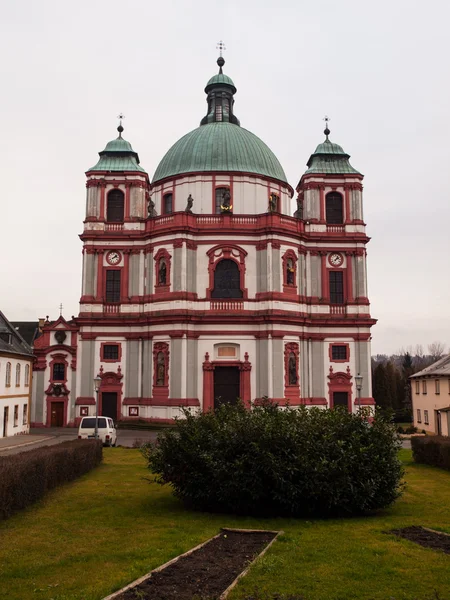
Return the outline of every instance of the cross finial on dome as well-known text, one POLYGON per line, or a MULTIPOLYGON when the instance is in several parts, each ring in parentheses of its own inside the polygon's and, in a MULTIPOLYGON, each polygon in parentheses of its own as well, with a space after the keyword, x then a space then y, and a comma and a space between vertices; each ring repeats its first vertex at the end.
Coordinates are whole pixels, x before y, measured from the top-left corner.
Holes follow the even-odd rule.
POLYGON ((123 137, 122 136, 122 133, 124 129, 122 125, 122 121, 125 117, 126 116, 122 113, 120 113, 117 118, 119 119, 119 125, 117 129, 117 130, 119 133, 119 138, 123 137))
POLYGON ((223 51, 226 50, 226 46, 222 40, 220 40, 216 47, 219 51, 219 58, 217 59, 217 63, 219 67, 219 74, 223 74, 222 68, 225 63, 225 61, 223 57, 223 51))
POLYGON ((324 133, 326 136, 326 140, 328 140, 328 135, 329 137, 330 131, 328 125, 328 124, 331 119, 326 115, 325 116, 323 120, 325 121, 326 125, 324 132, 324 133))

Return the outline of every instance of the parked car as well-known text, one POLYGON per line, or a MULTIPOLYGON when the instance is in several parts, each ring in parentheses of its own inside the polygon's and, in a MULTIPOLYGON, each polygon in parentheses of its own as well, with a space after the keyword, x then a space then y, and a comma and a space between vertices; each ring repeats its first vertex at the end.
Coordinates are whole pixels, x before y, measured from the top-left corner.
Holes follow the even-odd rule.
MULTIPOLYGON (((111 418, 103 416, 97 416, 98 437, 102 440, 104 446, 115 446, 117 439, 117 432, 113 421, 111 418)), ((83 417, 80 423, 78 433, 78 439, 86 439, 95 437, 95 425, 96 419, 95 415, 90 417, 83 417)))

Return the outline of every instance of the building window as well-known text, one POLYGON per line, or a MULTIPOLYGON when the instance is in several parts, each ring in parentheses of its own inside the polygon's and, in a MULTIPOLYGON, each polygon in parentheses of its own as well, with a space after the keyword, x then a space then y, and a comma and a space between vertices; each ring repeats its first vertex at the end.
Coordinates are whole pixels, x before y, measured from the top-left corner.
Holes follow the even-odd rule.
POLYGON ((54 363, 53 366, 53 381, 64 381, 65 379, 65 364, 63 363, 54 363))
POLYGON ((119 360, 119 345, 117 344, 106 344, 102 346, 103 350, 103 357, 102 355, 103 360, 115 360, 113 361, 119 360))
POLYGON ((139 415, 139 407, 129 407, 129 416, 132 417, 138 417, 139 415))
POLYGON ((424 380, 422 382, 422 392, 423 394, 427 394, 427 382, 428 381, 424 380))
POLYGON ((344 290, 343 275, 343 271, 329 271, 330 304, 344 304, 344 290))
POLYGON ((114 189, 109 192, 107 198, 107 222, 124 222, 124 193, 118 189, 114 189))
POLYGON ((244 296, 240 286, 240 271, 238 265, 232 259, 222 259, 216 265, 214 273, 214 288, 211 294, 211 298, 241 298, 244 296))
POLYGON ((435 380, 435 391, 436 395, 439 395, 440 393, 440 380, 436 379, 438 380, 435 380))
POLYGON ((21 372, 21 366, 22 365, 18 364, 16 366, 16 374, 15 383, 16 387, 18 387, 20 386, 21 372))
POLYGON ((18 427, 18 423, 19 417, 18 418, 19 412, 19 405, 15 405, 14 408, 14 427, 18 427))
POLYGON ((12 342, 12 335, 8 332, 0 332, 0 339, 8 344, 11 344, 12 342))
POLYGON ((163 195, 163 208, 162 213, 165 214, 171 214, 173 211, 173 195, 172 193, 168 193, 163 195))
POLYGON ((421 423, 422 422, 421 417, 421 409, 417 409, 417 423, 421 423))
POLYGON ((348 360, 347 353, 348 347, 345 345, 333 345, 332 348, 332 360, 339 360, 346 361, 348 360))
POLYGON ((271 193, 269 196, 269 212, 279 212, 280 202, 279 196, 275 193, 271 193))
POLYGON ((25 382, 24 382, 26 387, 29 387, 30 368, 30 367, 27 363, 27 365, 25 365, 25 382))
POLYGON ((5 381, 5 385, 6 387, 10 387, 11 383, 11 364, 9 361, 6 365, 5 381))
POLYGON ((226 196, 230 194, 230 189, 227 187, 219 187, 215 189, 215 213, 219 215, 222 211, 221 207, 226 200, 226 196))
POLYGON ((23 425, 27 425, 28 410, 28 406, 26 403, 23 407, 23 425))
POLYGON ((424 410, 424 423, 425 425, 429 425, 429 421, 428 410, 424 410))
POLYGON ((420 381, 418 380, 416 380, 415 385, 415 390, 416 394, 420 394, 420 381))
POLYGON ((216 120, 217 122, 221 122, 223 119, 222 105, 221 104, 217 104, 216 107, 216 120))
POLYGON ((106 270, 106 302, 111 303, 116 303, 120 302, 121 271, 117 270, 106 270))
POLYGON ((326 220, 327 224, 343 224, 343 203, 342 194, 335 192, 331 192, 326 195, 326 220))

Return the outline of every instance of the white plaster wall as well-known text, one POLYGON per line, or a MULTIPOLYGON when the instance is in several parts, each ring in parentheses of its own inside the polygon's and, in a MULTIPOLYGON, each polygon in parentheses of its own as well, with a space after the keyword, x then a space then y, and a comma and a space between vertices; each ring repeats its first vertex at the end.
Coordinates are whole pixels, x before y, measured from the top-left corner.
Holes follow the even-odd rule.
POLYGON ((190 193, 194 199, 193 212, 197 214, 214 214, 215 187, 230 187, 234 214, 259 214, 268 212, 268 201, 270 193, 277 193, 280 197, 280 212, 290 215, 292 214, 291 201, 291 194, 289 188, 285 185, 258 177, 222 175, 217 175, 214 181, 213 175, 203 174, 204 175, 188 176, 156 186, 152 194, 152 199, 155 203, 157 214, 162 214, 162 196, 169 192, 173 194, 173 212, 184 211, 190 193))

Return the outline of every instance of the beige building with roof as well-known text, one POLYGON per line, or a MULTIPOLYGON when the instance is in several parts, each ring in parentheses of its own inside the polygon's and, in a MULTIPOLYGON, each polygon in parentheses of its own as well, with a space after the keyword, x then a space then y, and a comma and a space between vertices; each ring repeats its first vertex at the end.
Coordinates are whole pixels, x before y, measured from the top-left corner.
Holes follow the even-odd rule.
POLYGON ((450 354, 449 354, 423 370, 411 376, 412 384, 411 388, 412 392, 412 401, 414 421, 414 425, 420 430, 424 429, 427 433, 448 436, 450 431, 450 354))

